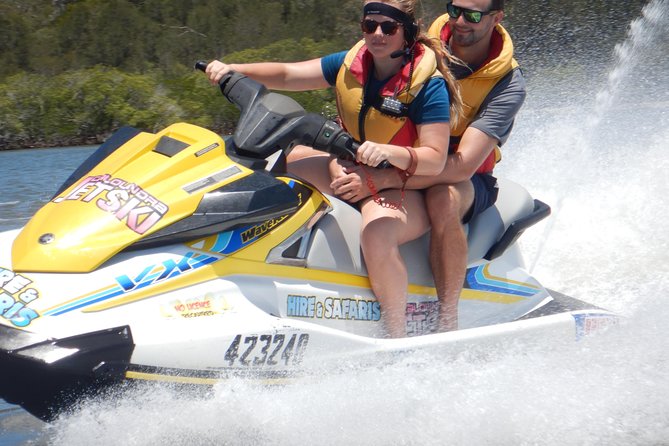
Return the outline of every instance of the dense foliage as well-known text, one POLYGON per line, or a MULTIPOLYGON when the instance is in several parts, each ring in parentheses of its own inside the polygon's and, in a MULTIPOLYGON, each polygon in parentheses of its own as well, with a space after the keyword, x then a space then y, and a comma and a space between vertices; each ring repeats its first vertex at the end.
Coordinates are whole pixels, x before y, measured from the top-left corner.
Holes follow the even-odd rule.
MULTIPOLYGON (((131 125, 152 131, 179 120, 189 121, 221 131, 228 129, 236 119, 236 109, 220 97, 201 74, 193 73, 192 64, 195 60, 225 57, 228 61, 241 62, 268 60, 303 60, 347 48, 358 35, 356 25, 360 12, 360 1, 297 0, 4 0, 0 4, 0 149, 21 147, 99 142, 121 125, 131 125)), ((333 109, 332 91, 293 94, 308 110, 331 114, 333 109)))
MULTIPOLYGON (((348 48, 360 37, 359 24, 362 0, 0 0, 0 149, 100 141, 123 123, 153 131, 177 120, 194 122, 221 132, 229 130, 236 118, 236 111, 200 74, 192 73, 194 60, 220 58, 230 62, 245 62, 265 60, 303 60, 348 48)), ((519 2, 507 0, 505 24, 514 37, 516 56, 524 67, 527 79, 546 73, 569 82, 575 76, 593 76, 592 69, 562 62, 577 53, 587 53, 601 65, 608 63, 611 48, 617 39, 622 39, 630 21, 637 16, 647 0, 631 0, 625 3, 625 17, 621 17, 617 3, 609 0, 546 0, 542 2, 519 2), (613 42, 598 40, 602 26, 618 29, 613 42)), ((334 109, 332 91, 318 91, 294 95, 309 110, 331 115, 334 109)), ((419 0, 417 15, 426 25, 445 9, 445 0, 419 0)))

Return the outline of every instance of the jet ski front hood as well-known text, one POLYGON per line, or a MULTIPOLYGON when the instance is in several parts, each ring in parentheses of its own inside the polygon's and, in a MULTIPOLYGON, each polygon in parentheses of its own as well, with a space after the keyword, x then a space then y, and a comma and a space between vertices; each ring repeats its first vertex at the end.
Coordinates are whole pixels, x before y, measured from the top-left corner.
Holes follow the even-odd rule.
POLYGON ((252 173, 252 171, 232 161, 225 153, 225 143, 217 134, 196 126, 181 123, 173 125, 156 134, 135 131, 117 136, 117 141, 111 141, 111 149, 102 147, 91 156, 98 158, 84 164, 48 204, 42 207, 17 236, 12 247, 13 271, 51 272, 90 272, 120 251, 139 240, 193 214, 207 192, 252 173))

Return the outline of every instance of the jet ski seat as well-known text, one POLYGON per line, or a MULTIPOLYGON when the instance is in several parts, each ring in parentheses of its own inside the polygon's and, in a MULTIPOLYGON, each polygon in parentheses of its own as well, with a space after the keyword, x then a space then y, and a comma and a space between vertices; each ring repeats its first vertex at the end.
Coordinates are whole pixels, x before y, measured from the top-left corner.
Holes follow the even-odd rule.
MULTIPOLYGON (((367 275, 360 246, 361 215, 357 209, 334 197, 328 196, 332 204, 333 210, 322 218, 315 227, 311 237, 306 258, 306 266, 311 269, 316 269, 343 272, 358 275, 367 275)), ((512 223, 533 213, 534 201, 527 191, 518 184, 506 179, 498 179, 499 192, 496 204, 482 213, 466 226, 469 246, 468 260, 469 264, 483 259, 495 243, 501 238, 512 223)), ((410 282, 418 285, 433 286, 433 280, 429 263, 429 233, 400 247, 401 252, 408 270, 410 282)))

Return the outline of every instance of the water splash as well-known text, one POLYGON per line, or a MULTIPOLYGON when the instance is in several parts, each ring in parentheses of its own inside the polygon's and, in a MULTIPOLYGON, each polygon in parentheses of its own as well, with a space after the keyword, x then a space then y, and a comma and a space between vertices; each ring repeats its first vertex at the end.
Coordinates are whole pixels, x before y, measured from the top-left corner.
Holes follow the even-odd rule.
POLYGON ((553 346, 552 355, 539 348, 517 345, 492 353, 473 351, 459 358, 415 357, 386 368, 354 370, 349 374, 296 382, 292 385, 272 388, 260 388, 243 381, 222 383, 211 398, 195 398, 154 389, 135 393, 129 398, 99 400, 80 413, 58 420, 53 426, 52 444, 89 445, 95 432, 95 444, 102 446, 120 444, 149 446, 165 444, 180 445, 293 445, 298 444, 337 445, 341 444, 402 445, 442 444, 457 445, 635 445, 662 444, 669 436, 669 425, 665 424, 667 377, 644 363, 650 353, 654 359, 669 361, 668 350, 657 347, 657 352, 610 349, 610 345, 624 343, 631 329, 644 336, 651 334, 650 325, 641 330, 631 324, 578 344, 553 346), (634 363, 635 369, 619 374, 610 364, 634 363), (636 382, 633 390, 629 388, 630 382, 636 382))
MULTIPOLYGON (((586 129, 593 129, 599 125, 604 117, 614 106, 614 102, 619 95, 622 83, 642 68, 641 60, 646 56, 655 52, 658 47, 658 40, 669 32, 669 22, 666 17, 669 10, 669 0, 653 0, 643 8, 640 17, 632 21, 629 27, 627 36, 623 43, 616 45, 615 50, 614 68, 609 73, 606 87, 599 91, 596 96, 596 103, 593 112, 586 122, 586 129)), ((658 57, 666 57, 666 55, 659 53, 658 57)))
MULTIPOLYGON (((635 126, 634 119, 642 106, 663 110, 669 108, 669 103, 635 103, 625 106, 620 99, 623 93, 633 96, 635 91, 659 87, 665 83, 654 78, 647 59, 659 56, 669 34, 669 0, 653 0, 643 8, 640 16, 631 22, 624 41, 615 46, 612 67, 609 71, 604 84, 594 96, 594 104, 588 109, 579 104, 568 110, 560 110, 566 114, 571 114, 572 118, 559 117, 565 122, 562 126, 558 123, 545 131, 542 139, 544 147, 551 147, 556 154, 568 151, 568 163, 563 159, 544 160, 544 165, 564 167, 559 183, 565 188, 552 196, 551 204, 553 215, 545 224, 538 248, 529 265, 529 271, 534 273, 544 253, 552 246, 548 242, 561 218, 566 203, 581 191, 584 195, 591 195, 592 188, 600 188, 611 181, 603 172, 619 170, 613 161, 622 154, 628 155, 620 147, 635 147, 640 145, 646 129, 635 126), (630 139, 631 134, 638 139, 630 139)), ((649 165, 638 172, 661 172, 659 165, 649 165)), ((575 86, 574 91, 588 91, 587 87, 575 86)), ((617 160, 623 163, 630 162, 629 156, 617 160)), ((647 116, 646 125, 658 117, 647 116)), ((624 189, 619 191, 623 197, 630 193, 624 189)), ((646 147, 656 147, 651 139, 646 147)), ((577 101, 587 101, 587 97, 578 97, 577 101)), ((650 132, 657 133, 654 127, 650 132)), ((611 184, 612 188, 620 184, 611 184)))

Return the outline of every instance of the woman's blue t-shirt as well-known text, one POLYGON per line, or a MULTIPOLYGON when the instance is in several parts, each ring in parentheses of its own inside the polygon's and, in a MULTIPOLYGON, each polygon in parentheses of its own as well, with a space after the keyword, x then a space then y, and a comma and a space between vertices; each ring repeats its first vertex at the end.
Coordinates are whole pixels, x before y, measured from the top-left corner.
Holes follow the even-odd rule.
MULTIPOLYGON (((434 77, 429 80, 416 97, 409 105, 408 114, 411 121, 416 124, 442 123, 450 121, 450 100, 445 80, 441 77, 434 77)), ((324 77, 329 84, 335 86, 337 75, 344 62, 347 51, 343 51, 325 56, 321 60, 321 66, 324 77)), ((385 80, 381 81, 373 79, 367 87, 372 94, 376 95, 385 84, 385 80)))

